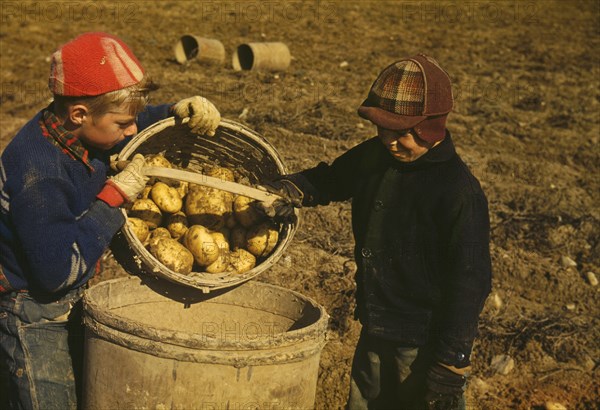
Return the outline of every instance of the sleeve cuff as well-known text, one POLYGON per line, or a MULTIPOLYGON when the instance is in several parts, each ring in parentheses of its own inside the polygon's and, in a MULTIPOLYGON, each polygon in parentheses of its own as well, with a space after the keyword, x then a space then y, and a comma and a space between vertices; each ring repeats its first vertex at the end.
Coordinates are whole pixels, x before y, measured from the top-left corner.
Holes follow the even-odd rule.
POLYGON ((126 200, 126 198, 122 192, 113 184, 108 180, 101 191, 96 197, 112 207, 118 207, 122 205, 126 200))
POLYGON ((471 364, 470 359, 472 347, 472 342, 454 343, 451 345, 440 340, 434 355, 440 363, 457 368, 463 368, 468 366, 471 364))

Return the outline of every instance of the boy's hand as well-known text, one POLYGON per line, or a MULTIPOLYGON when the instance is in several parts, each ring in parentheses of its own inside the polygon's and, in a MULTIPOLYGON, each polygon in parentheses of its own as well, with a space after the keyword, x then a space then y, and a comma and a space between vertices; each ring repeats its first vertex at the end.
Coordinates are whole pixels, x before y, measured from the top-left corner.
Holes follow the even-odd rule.
POLYGON ((123 197, 124 201, 133 201, 144 188, 149 178, 143 174, 143 168, 145 165, 145 160, 142 154, 136 154, 131 161, 122 171, 108 179, 107 184, 113 185, 123 197))
POLYGON ((298 208, 302 207, 303 193, 293 182, 285 179, 282 179, 263 184, 259 188, 278 195, 284 199, 277 199, 271 204, 273 205, 258 201, 255 203, 255 207, 262 213, 269 217, 278 219, 284 221, 291 221, 295 216, 294 208, 298 208))
POLYGON ((463 389, 470 367, 462 369, 457 369, 440 363, 436 363, 428 369, 426 381, 427 391, 425 397, 425 407, 429 410, 458 410, 459 403, 464 391, 463 389))
POLYGON ((286 222, 292 222, 295 217, 294 206, 286 199, 278 199, 268 204, 265 202, 259 201, 253 202, 253 206, 261 213, 267 216, 267 217, 276 219, 277 221, 286 222))
POLYGON ((172 109, 173 113, 178 117, 182 119, 190 117, 188 125, 194 133, 203 135, 214 136, 221 119, 221 115, 215 106, 210 101, 203 97, 197 96, 184 99, 175 104, 172 109))

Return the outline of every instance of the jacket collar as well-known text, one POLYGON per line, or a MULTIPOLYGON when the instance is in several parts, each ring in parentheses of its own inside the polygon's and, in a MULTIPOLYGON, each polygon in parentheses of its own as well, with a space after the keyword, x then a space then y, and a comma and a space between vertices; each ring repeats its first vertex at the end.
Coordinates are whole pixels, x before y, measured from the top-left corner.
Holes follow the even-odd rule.
POLYGON ((85 147, 81 141, 70 132, 64 128, 62 123, 53 112, 53 102, 46 109, 42 110, 41 116, 39 123, 43 136, 59 148, 72 159, 80 161, 93 172, 94 170, 90 162, 89 156, 89 152, 85 147))
POLYGON ((446 130, 445 138, 436 146, 431 149, 417 160, 410 162, 402 162, 391 158, 395 168, 406 170, 413 170, 427 168, 439 163, 446 162, 457 154, 449 131, 446 130))

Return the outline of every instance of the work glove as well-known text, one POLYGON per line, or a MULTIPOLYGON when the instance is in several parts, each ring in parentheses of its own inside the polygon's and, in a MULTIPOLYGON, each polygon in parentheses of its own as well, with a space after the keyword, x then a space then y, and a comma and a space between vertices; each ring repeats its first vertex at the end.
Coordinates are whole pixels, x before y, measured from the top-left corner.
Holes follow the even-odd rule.
POLYGON ((133 158, 122 171, 111 177, 107 180, 107 184, 111 185, 117 189, 125 201, 133 201, 144 188, 149 178, 143 174, 143 168, 145 165, 145 160, 142 154, 136 154, 133 158))
POLYGON ((190 117, 188 124, 193 133, 210 136, 214 136, 221 119, 221 115, 215 106, 210 101, 203 97, 195 96, 194 97, 186 98, 175 104, 172 108, 172 112, 178 117, 182 119, 190 117))
POLYGON ((470 367, 459 369, 439 363, 434 363, 427 372, 426 381, 425 408, 428 410, 457 410, 462 396, 465 390, 463 390, 470 367))
POLYGON ((286 179, 280 179, 262 184, 259 188, 282 197, 270 203, 259 201, 254 202, 256 208, 260 212, 269 217, 277 220, 291 222, 295 217, 295 213, 294 208, 301 208, 304 195, 302 191, 291 181, 286 179))

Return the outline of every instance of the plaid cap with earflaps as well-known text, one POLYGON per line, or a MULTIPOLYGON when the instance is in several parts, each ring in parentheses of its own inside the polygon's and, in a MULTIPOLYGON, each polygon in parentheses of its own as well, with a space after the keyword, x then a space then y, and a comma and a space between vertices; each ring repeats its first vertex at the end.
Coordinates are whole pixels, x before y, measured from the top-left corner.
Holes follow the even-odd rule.
POLYGON ((424 79, 418 65, 412 61, 401 61, 388 68, 383 74, 378 77, 373 85, 369 96, 376 104, 380 108, 400 115, 417 116, 421 115, 423 111, 424 95, 423 96, 424 84, 424 79))
POLYGON ((450 80, 447 74, 434 59, 423 54, 414 56, 398 61, 385 68, 372 85, 368 96, 358 110, 360 116, 384 128, 395 130, 401 130, 414 129, 420 138, 428 142, 432 143, 442 140, 445 136, 445 125, 447 114, 451 111, 453 103, 450 80))

